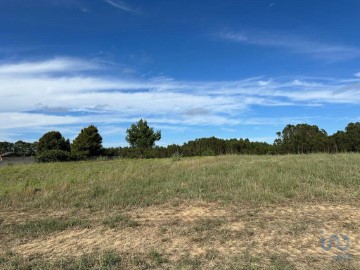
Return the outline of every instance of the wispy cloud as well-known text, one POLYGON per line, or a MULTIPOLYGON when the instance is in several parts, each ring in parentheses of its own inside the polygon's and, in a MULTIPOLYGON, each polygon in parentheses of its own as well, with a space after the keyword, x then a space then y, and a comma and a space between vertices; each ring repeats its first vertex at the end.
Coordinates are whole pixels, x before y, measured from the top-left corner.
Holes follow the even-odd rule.
POLYGON ((44 73, 78 71, 93 70, 99 67, 91 62, 75 59, 65 58, 56 58, 52 59, 43 61, 31 62, 9 63, 0 63, 0 75, 6 74, 10 75, 11 74, 31 74, 40 73, 44 74, 44 73))
POLYGON ((303 37, 286 34, 272 33, 258 31, 238 32, 223 31, 218 34, 219 37, 223 39, 250 45, 269 47, 284 49, 294 53, 304 54, 308 54, 318 58, 320 58, 332 61, 348 60, 360 57, 360 48, 339 44, 331 44, 309 39, 303 37))
POLYGON ((356 77, 360 77, 360 72, 353 75, 356 77))
POLYGON ((54 125, 63 125, 79 123, 79 119, 75 117, 67 116, 55 116, 43 114, 32 114, 20 112, 0 112, 0 125, 1 129, 25 128, 34 127, 54 125))
POLYGON ((145 118, 157 125, 172 125, 180 127, 193 126, 218 126, 230 128, 237 125, 277 125, 281 123, 301 122, 301 118, 287 117, 272 119, 255 115, 249 118, 245 115, 255 107, 308 106, 319 106, 331 104, 353 104, 360 105, 360 79, 353 79, 291 78, 267 78, 263 77, 251 78, 235 81, 181 81, 164 77, 159 77, 146 80, 142 78, 129 80, 102 75, 104 72, 96 73, 99 68, 107 68, 85 60, 69 58, 30 62, 8 63, 0 65, 0 131, 7 135, 18 129, 25 128, 29 131, 41 127, 51 127, 55 125, 64 128, 75 125, 79 126, 91 123, 100 123, 104 126, 112 126, 123 123, 133 122, 140 118, 145 118))
POLYGON ((103 0, 107 3, 114 7, 122 10, 128 12, 132 13, 136 13, 140 12, 138 10, 131 7, 128 4, 121 0, 103 0))

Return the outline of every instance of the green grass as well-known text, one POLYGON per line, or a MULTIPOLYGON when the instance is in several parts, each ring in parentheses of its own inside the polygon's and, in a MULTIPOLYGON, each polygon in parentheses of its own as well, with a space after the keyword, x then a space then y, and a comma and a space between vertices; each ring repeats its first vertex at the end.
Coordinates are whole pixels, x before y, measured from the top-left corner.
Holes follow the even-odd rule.
MULTIPOLYGON (((253 241, 259 232, 271 227, 289 239, 298 238, 325 223, 335 224, 358 235, 358 219, 343 221, 338 217, 339 213, 321 218, 317 216, 296 217, 292 220, 278 220, 276 214, 268 216, 262 212, 289 204, 294 208, 303 204, 360 205, 360 154, 316 154, 309 155, 265 156, 230 156, 141 160, 129 160, 121 159, 109 161, 102 160, 83 162, 4 166, 0 168, 0 237, 3 241, 0 252, 0 269, 274 269, 304 269, 298 266, 303 264, 323 266, 322 262, 310 261, 293 262, 283 254, 273 253, 260 255, 253 252, 253 241), (97 230, 101 238, 103 233, 138 233, 139 237, 132 236, 128 241, 141 240, 150 245, 143 251, 130 249, 123 251, 120 244, 114 251, 110 242, 108 251, 99 250, 89 251, 81 256, 49 258, 47 254, 31 253, 28 257, 15 248, 20 244, 46 241, 55 235, 83 229, 89 227, 79 237, 86 237, 87 232, 97 230), (177 217, 178 206, 191 205, 192 200, 199 205, 207 205, 209 213, 203 216, 201 212, 177 217), (246 243, 246 251, 241 251, 235 256, 222 252, 216 247, 225 247, 238 239, 246 243), (190 247, 184 246, 185 254, 169 254, 164 246, 178 239, 186 239, 190 247), (204 253, 190 255, 191 245, 204 248, 204 253), (227 209, 226 216, 210 215, 218 207, 227 209), (244 227, 233 231, 230 225, 234 222, 244 222, 244 227), (151 232, 158 225, 158 233, 147 238, 147 233, 151 232), (151 214, 142 214, 144 210, 156 214, 153 221, 151 214), (165 210, 163 217, 155 211, 165 210), (166 213, 168 207, 171 211, 166 213)), ((359 269, 356 259, 349 262, 327 262, 328 269, 359 269)), ((90 235, 89 239, 94 240, 98 234, 90 235)))
POLYGON ((154 249, 150 251, 149 256, 153 262, 155 262, 156 265, 160 265, 167 262, 167 261, 161 253, 154 249))
POLYGON ((20 238, 26 238, 39 237, 43 235, 47 235, 54 232, 61 231, 76 227, 87 228, 91 227, 90 221, 80 219, 52 218, 44 218, 46 219, 31 220, 24 223, 16 224, 11 224, 0 226, 1 230, 2 229, 6 232, 15 235, 20 238))
POLYGON ((109 226, 111 228, 116 228, 121 227, 119 228, 130 227, 136 227, 140 225, 137 221, 133 220, 129 217, 126 215, 120 214, 106 219, 103 221, 103 225, 109 226))
POLYGON ((42 258, 41 257, 37 258, 26 259, 10 253, 3 257, 0 257, 0 265, 1 269, 6 270, 26 270, 30 269, 35 270, 51 270, 55 269, 68 270, 86 270, 90 269, 105 270, 109 270, 122 269, 122 258, 115 252, 110 250, 100 253, 94 253, 89 255, 85 255, 78 258, 65 258, 61 260, 57 260, 53 261, 42 258))
POLYGON ((7 166, 0 168, 0 207, 45 208, 101 208, 151 205, 186 200, 220 201, 226 203, 262 204, 271 203, 282 203, 290 201, 347 202, 358 202, 360 197, 360 155, 356 154, 316 154, 312 155, 262 156, 230 156, 191 158, 186 158, 176 161, 170 159, 98 161, 7 166))

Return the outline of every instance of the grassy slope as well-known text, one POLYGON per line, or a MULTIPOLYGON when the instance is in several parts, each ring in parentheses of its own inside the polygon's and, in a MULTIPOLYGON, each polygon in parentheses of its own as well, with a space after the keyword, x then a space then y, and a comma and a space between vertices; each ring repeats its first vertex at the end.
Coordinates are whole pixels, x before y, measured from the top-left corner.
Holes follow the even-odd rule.
POLYGON ((187 158, 176 162, 170 159, 140 160, 122 160, 72 163, 38 164, 19 166, 11 166, 0 168, 0 203, 1 207, 15 206, 28 208, 39 207, 52 208, 85 207, 102 208, 150 205, 172 201, 193 199, 197 200, 252 204, 275 203, 291 201, 348 202, 356 202, 360 200, 360 155, 350 154, 330 155, 322 155, 282 156, 231 156, 192 158, 187 158))
POLYGON ((352 252, 357 255, 350 262, 332 261, 330 253, 323 253, 319 245, 319 229, 325 228, 329 233, 344 232, 356 241, 360 231, 358 206, 360 201, 360 155, 352 154, 328 155, 327 154, 295 156, 233 156, 186 158, 177 161, 170 159, 97 161, 72 163, 40 164, 0 167, 0 240, 0 269, 7 269, 323 269, 359 269, 360 245, 354 240, 352 244, 352 252), (56 253, 65 256, 52 258, 48 256, 56 253), (92 250, 97 244, 100 250, 92 250), (81 256, 73 256, 72 248, 76 254, 81 256))

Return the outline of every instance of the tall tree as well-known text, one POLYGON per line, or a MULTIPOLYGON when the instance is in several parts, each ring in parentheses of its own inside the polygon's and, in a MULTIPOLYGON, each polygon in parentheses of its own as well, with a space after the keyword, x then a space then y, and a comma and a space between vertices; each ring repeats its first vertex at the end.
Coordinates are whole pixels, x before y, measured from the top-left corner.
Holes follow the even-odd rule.
POLYGON ((349 152, 351 148, 350 143, 348 140, 347 135, 344 131, 339 131, 334 134, 330 136, 329 137, 329 142, 331 149, 331 151, 336 153, 339 152, 349 152))
POLYGON ((345 130, 346 130, 346 135, 348 144, 350 148, 349 151, 356 152, 360 152, 360 122, 355 122, 357 123, 349 123, 345 130))
POLYGON ((157 131, 155 132, 153 128, 149 127, 146 120, 141 119, 136 123, 131 125, 131 127, 126 131, 127 133, 126 140, 131 146, 135 148, 146 149, 154 147, 156 141, 159 141, 161 138, 161 131, 157 131))
POLYGON ((37 145, 37 152, 40 153, 47 151, 52 150, 70 151, 70 141, 65 139, 60 132, 56 131, 52 131, 45 133, 39 140, 38 144, 37 145))
POLYGON ((280 134, 280 132, 277 133, 278 137, 275 141, 275 145, 277 146, 281 153, 296 153, 300 154, 304 153, 323 152, 328 151, 328 138, 327 134, 325 130, 321 129, 315 125, 301 124, 295 125, 287 125, 280 134))
POLYGON ((82 129, 78 136, 76 138, 73 142, 71 149, 71 151, 75 153, 76 154, 80 154, 86 157, 99 156, 102 152, 102 138, 99 133, 97 127, 93 126, 95 125, 90 125, 89 127, 82 129))
MULTIPOLYGON (((36 147, 36 160, 39 162, 49 162, 68 161, 70 154, 70 141, 65 139, 60 132, 56 131, 51 131, 46 133, 40 138, 38 143, 34 143, 33 146, 36 147)), ((15 152, 24 152, 25 146, 21 141, 16 143, 15 144, 15 152)))

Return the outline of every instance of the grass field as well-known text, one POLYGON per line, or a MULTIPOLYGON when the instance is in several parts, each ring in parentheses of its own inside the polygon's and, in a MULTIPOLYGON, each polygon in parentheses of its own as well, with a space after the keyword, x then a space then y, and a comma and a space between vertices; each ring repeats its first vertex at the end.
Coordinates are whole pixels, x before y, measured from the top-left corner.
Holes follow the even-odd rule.
POLYGON ((171 159, 94 161, 71 163, 39 164, 7 166, 0 167, 0 269, 360 269, 360 154, 319 155, 260 156, 231 156, 171 159), (321 246, 321 239, 325 239, 325 245, 321 246), (333 245, 328 241, 333 236, 333 245))

